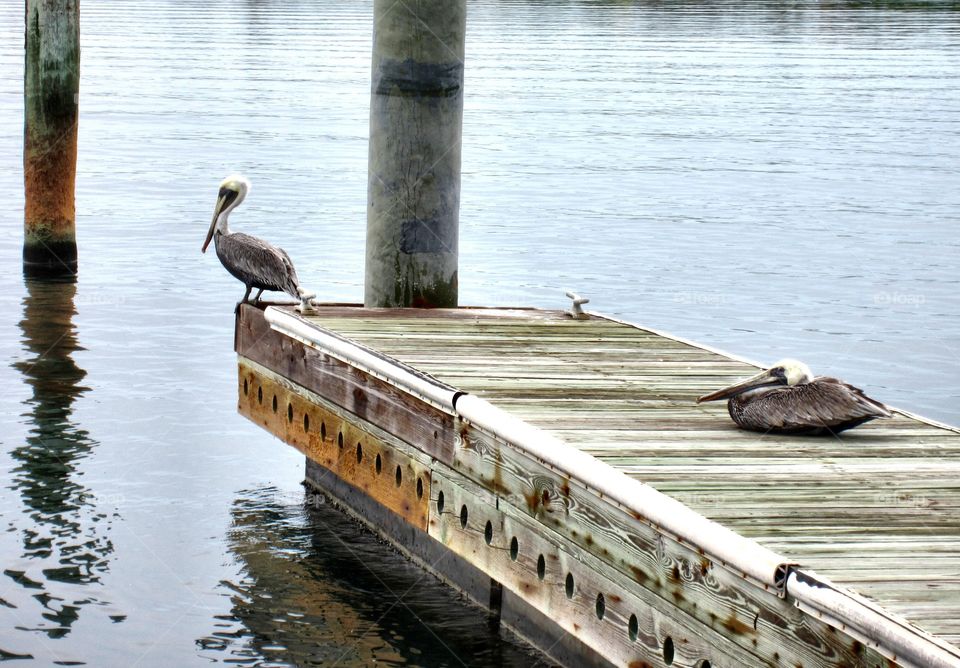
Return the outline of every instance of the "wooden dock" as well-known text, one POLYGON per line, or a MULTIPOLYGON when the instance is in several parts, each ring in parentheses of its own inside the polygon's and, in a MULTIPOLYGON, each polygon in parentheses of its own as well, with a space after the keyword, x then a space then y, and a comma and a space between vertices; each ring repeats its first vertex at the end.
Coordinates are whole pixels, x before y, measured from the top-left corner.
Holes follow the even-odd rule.
POLYGON ((257 308, 244 304, 237 314, 240 412, 307 455, 307 478, 425 567, 456 586, 558 662, 569 665, 674 666, 960 666, 960 431, 903 413, 830 438, 782 437, 738 431, 721 404, 696 405, 696 396, 756 372, 748 363, 675 338, 601 317, 575 321, 561 312, 525 309, 376 310, 332 305, 304 318, 289 307, 257 308))

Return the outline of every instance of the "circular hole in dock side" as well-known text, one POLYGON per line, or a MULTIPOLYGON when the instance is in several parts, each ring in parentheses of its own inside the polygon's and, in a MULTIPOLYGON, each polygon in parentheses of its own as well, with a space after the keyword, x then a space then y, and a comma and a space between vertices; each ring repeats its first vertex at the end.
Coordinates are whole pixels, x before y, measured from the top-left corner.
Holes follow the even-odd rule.
POLYGON ((400 487, 402 483, 402 469, 400 465, 397 465, 395 472, 395 482, 397 487, 400 487))
POLYGON ((465 504, 461 506, 460 515, 460 522, 461 528, 466 528, 468 517, 468 511, 465 504))
POLYGON ((363 457, 363 453, 362 446, 360 442, 358 442, 356 448, 356 454, 357 462, 358 464, 362 462, 363 457))
POLYGON ((572 599, 574 594, 575 588, 575 582, 572 573, 568 572, 566 578, 565 583, 565 587, 566 595, 568 599, 572 599))
POLYGON ((423 485, 422 478, 418 477, 417 481, 416 490, 417 498, 422 500, 423 494, 423 485))
POLYGON ((603 593, 598 593, 595 606, 596 614, 598 619, 603 620, 605 613, 605 599, 603 593))
POLYGON ((304 412, 303 421, 303 428, 304 432, 309 432, 310 424, 310 419, 309 414, 305 413, 304 412))
POLYGON ((376 455, 375 462, 375 470, 378 475, 381 473, 382 469, 382 461, 381 456, 379 453, 376 455))
POLYGON ((258 393, 257 391, 258 399, 258 403, 262 405, 263 400, 263 396, 262 387, 258 387, 258 393))
POLYGON ((493 527, 491 521, 488 520, 485 526, 484 532, 484 536, 486 544, 489 545, 491 544, 493 535, 493 527))
POLYGON ((711 662, 708 660, 704 660, 699 664, 698 668, 712 668, 711 662))
POLYGON ((293 408, 292 403, 288 403, 287 411, 288 421, 288 422, 292 422, 293 420, 294 412, 293 408))
POLYGON ((538 579, 542 581, 545 576, 545 558, 541 553, 538 557, 537 566, 537 571, 538 579))
POLYGON ((442 490, 438 494, 437 503, 437 507, 438 513, 442 513, 444 508, 445 503, 444 494, 442 490))
POLYGON ((510 545, 510 556, 513 561, 517 560, 519 552, 519 546, 518 541, 516 537, 512 537, 510 545))
POLYGON ((631 614, 628 624, 628 634, 631 641, 636 641, 638 636, 639 628, 638 619, 635 614, 631 614))
POLYGON ((674 644, 671 637, 667 636, 664 641, 663 646, 663 654, 664 662, 668 665, 672 665, 674 658, 674 644))
POLYGON ((272 404, 272 409, 274 413, 276 413, 278 409, 278 399, 276 395, 273 395, 272 404))

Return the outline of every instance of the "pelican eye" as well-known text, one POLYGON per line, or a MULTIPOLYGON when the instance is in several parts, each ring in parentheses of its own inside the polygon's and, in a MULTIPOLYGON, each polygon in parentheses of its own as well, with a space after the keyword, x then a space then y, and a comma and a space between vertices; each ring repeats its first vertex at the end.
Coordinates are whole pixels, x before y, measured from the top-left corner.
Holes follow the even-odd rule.
POLYGON ((224 206, 234 201, 237 197, 239 193, 235 190, 227 187, 222 187, 219 192, 219 197, 224 199, 224 206))
POLYGON ((777 367, 771 370, 772 375, 776 376, 778 379, 785 380, 786 378, 786 370, 782 367, 777 367))

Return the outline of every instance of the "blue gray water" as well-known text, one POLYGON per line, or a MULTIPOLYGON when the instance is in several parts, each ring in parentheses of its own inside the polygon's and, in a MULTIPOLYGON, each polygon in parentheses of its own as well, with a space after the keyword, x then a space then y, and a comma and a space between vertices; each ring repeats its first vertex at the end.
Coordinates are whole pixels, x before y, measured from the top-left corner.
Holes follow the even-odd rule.
MULTIPOLYGON (((211 257, 199 253, 219 180, 232 170, 249 174, 255 188, 232 223, 283 245, 295 259, 303 282, 325 299, 357 301, 362 295, 371 4, 368 0, 246 1, 102 0, 84 3, 78 211, 81 270, 77 284, 24 283, 19 271, 22 211, 22 4, 0 4, 0 325, 0 658, 32 657, 35 665, 186 665, 228 662, 244 665, 530 665, 525 650, 486 631, 483 617, 326 506, 315 507, 300 486, 303 458, 236 415, 233 304, 243 291, 211 257)), ((564 306, 563 290, 577 288, 600 310, 768 362, 788 354, 864 387, 880 400, 960 424, 960 261, 960 13, 950 5, 932 3, 673 3, 477 0, 469 5, 460 272, 462 304, 564 306)))

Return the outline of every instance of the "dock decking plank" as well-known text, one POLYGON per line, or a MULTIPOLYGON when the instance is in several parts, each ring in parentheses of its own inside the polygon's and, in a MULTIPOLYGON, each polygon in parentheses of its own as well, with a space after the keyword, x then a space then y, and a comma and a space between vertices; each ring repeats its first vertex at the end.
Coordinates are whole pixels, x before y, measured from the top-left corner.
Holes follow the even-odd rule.
POLYGON ((728 418, 724 403, 696 405, 695 397, 756 371, 755 366, 678 340, 602 318, 576 322, 559 312, 522 309, 477 309, 402 311, 331 307, 310 318, 313 323, 393 357, 452 386, 483 397, 520 418, 680 500, 692 508, 866 596, 950 642, 960 645, 960 432, 902 415, 869 424, 836 438, 766 436, 738 430, 728 418))

